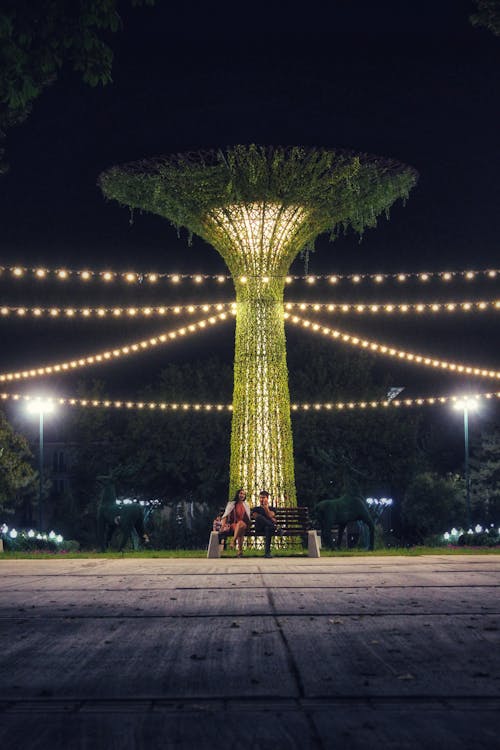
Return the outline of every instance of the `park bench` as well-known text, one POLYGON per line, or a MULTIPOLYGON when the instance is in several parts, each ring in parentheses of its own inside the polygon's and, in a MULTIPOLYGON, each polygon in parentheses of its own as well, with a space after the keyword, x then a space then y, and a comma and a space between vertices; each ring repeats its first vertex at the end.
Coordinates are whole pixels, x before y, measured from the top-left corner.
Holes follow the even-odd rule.
MULTIPOLYGON (((315 530, 311 529, 311 523, 309 515, 309 509, 306 507, 274 507, 271 509, 275 512, 277 526, 280 530, 279 537, 300 537, 304 547, 307 548, 309 557, 320 557, 320 540, 319 536, 315 530)), ((220 557, 223 545, 220 541, 219 532, 211 531, 208 547, 207 557, 211 559, 220 557)), ((255 530, 255 521, 252 519, 251 525, 245 536, 250 537, 255 537, 259 536, 255 530)))

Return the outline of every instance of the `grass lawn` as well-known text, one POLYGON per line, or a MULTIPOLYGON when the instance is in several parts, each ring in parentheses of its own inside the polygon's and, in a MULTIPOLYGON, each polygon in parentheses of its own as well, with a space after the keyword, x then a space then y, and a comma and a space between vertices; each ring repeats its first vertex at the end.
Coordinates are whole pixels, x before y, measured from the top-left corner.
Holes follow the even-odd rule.
MULTIPOLYGON (((104 553, 95 551, 65 552, 7 552, 0 553, 0 561, 18 559, 81 559, 98 558, 121 559, 125 558, 146 559, 171 558, 183 559, 198 558, 206 558, 207 552, 206 548, 197 550, 148 550, 119 552, 113 551, 104 553)), ((417 546, 409 548, 399 548, 377 549, 373 552, 356 549, 335 551, 321 550, 321 557, 360 557, 381 556, 386 557, 397 556, 414 557, 426 555, 465 555, 469 554, 492 555, 500 555, 500 546, 494 547, 462 547, 454 546, 432 547, 417 546)), ((273 552, 273 557, 307 557, 307 552, 298 546, 289 550, 277 550, 273 552)), ((263 551, 253 550, 247 550, 243 553, 245 558, 263 558, 263 551)), ((223 554, 221 559, 230 559, 235 557, 235 552, 228 551, 223 554)))

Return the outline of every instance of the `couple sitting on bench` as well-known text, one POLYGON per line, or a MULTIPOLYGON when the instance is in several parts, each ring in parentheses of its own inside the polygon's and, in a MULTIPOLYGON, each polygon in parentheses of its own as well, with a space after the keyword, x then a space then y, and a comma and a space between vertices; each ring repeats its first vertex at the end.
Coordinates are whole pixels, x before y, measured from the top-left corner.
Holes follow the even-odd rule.
POLYGON ((276 524, 276 515, 269 506, 269 494, 266 490, 262 490, 259 495, 260 505, 251 509, 246 499, 246 491, 241 489, 236 492, 234 499, 228 502, 221 519, 221 526, 219 536, 220 540, 224 539, 232 532, 234 536, 233 544, 237 550, 237 556, 242 558, 243 540, 244 536, 250 530, 251 518, 255 519, 255 535, 265 536, 265 558, 271 558, 271 539, 274 534, 279 533, 276 524))

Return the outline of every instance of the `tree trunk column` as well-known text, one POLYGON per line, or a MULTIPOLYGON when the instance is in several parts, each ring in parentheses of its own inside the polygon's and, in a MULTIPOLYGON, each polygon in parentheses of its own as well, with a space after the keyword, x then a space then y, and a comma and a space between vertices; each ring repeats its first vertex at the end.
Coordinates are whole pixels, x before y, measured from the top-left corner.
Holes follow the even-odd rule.
POLYGON ((270 493, 272 503, 279 506, 296 504, 292 438, 283 310, 284 279, 271 278, 267 282, 261 277, 251 277, 246 280, 235 279, 236 295, 236 328, 230 474, 230 495, 241 487, 245 488, 252 503, 258 503, 258 494, 263 488, 270 493))

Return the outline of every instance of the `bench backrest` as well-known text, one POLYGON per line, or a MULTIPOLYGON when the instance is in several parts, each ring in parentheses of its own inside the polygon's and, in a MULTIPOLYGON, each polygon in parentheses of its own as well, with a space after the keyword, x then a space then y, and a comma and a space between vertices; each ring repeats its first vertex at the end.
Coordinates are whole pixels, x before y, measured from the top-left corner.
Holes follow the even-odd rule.
MULTIPOLYGON (((308 507, 304 506, 300 507, 284 507, 272 508, 276 516, 276 524, 283 529, 286 536, 290 536, 303 534, 311 528, 311 524, 308 507)), ((253 518, 251 527, 246 535, 255 535, 255 522, 253 518)), ((221 514, 224 513, 222 509, 221 514)))

